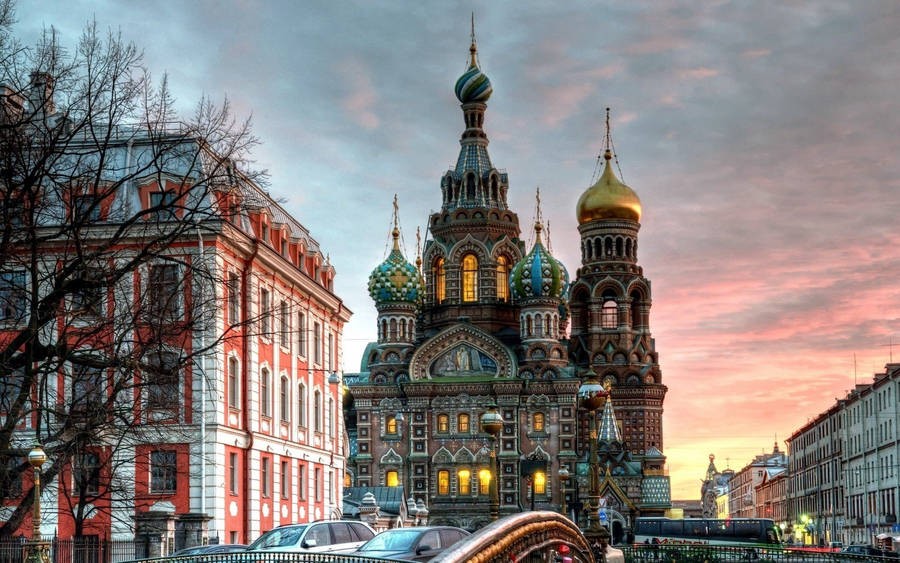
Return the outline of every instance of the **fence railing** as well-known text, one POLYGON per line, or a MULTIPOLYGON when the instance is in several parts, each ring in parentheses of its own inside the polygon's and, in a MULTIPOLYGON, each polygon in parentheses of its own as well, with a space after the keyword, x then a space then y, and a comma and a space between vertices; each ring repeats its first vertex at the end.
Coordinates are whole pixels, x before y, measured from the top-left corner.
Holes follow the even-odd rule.
POLYGON ((129 563, 383 563, 387 561, 409 561, 402 560, 333 553, 288 552, 243 551, 245 552, 237 552, 189 556, 173 556, 135 561, 129 563))
MULTIPOLYGON (((150 553, 160 553, 158 542, 139 540, 103 540, 92 537, 62 540, 54 538, 46 541, 50 546, 50 563, 118 563, 131 560, 147 558, 150 553)), ((0 539, 0 563, 23 563, 26 539, 21 538, 0 539)))
POLYGON ((898 563, 900 558, 892 554, 881 556, 819 551, 806 551, 794 548, 703 546, 646 545, 648 546, 616 546, 624 552, 626 563, 660 562, 679 563, 717 563, 721 562, 786 563, 818 562, 822 563, 835 562, 887 562, 898 563))

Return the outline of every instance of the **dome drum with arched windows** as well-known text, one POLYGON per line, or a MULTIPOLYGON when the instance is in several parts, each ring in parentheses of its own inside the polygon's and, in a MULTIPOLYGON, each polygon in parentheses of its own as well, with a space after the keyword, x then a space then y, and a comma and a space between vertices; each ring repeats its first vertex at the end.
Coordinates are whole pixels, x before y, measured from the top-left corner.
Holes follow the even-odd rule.
POLYGON ((534 226, 537 237, 532 250, 520 261, 513 267, 510 277, 510 289, 515 299, 522 300, 545 298, 556 299, 563 299, 567 290, 569 279, 567 271, 563 264, 551 255, 542 244, 540 235, 542 227, 539 222, 534 226))

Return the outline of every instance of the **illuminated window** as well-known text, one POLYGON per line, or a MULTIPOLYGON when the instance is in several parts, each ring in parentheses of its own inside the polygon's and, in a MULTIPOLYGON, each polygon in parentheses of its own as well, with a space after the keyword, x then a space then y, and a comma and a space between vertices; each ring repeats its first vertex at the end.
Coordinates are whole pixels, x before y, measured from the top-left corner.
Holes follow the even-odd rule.
POLYGON ((443 470, 438 472, 438 495, 449 495, 449 471, 443 470))
POLYGON ((613 300, 610 299, 603 302, 601 313, 601 328, 608 329, 615 329, 618 325, 617 303, 613 300))
POLYGON ((397 434, 397 421, 395 416, 388 416, 386 423, 386 434, 397 434))
POLYGON ((471 485, 470 480, 471 472, 467 469, 461 469, 458 473, 459 495, 467 495, 471 493, 471 485))
POLYGON ((458 417, 458 431, 461 433, 470 433, 470 419, 468 414, 460 414, 458 417))
POLYGON ((488 495, 490 490, 491 474, 490 470, 486 469, 481 469, 479 472, 479 494, 484 495, 488 495))
POLYGON ((546 494, 546 476, 544 472, 536 472, 534 475, 534 494, 546 494))
POLYGON ((545 428, 545 418, 543 413, 535 413, 533 417, 533 421, 532 430, 536 432, 543 432, 545 428))
POLYGON ((398 472, 396 471, 387 471, 386 474, 386 486, 391 487, 396 487, 399 485, 398 472))
POLYGON ((344 481, 344 488, 348 488, 352 487, 352 476, 349 474, 345 474, 344 481))
POLYGON ((508 259, 504 256, 500 255, 497 260, 497 289, 496 289, 498 300, 503 301, 509 301, 509 273, 510 271, 508 259))
POLYGON ((446 281, 446 277, 444 265, 444 259, 439 257, 434 262, 432 269, 432 273, 434 288, 434 297, 435 303, 440 304, 445 299, 446 281))
POLYGON ((477 281, 478 259, 472 254, 467 254, 462 261, 462 300, 465 302, 473 302, 477 300, 477 281))
POLYGON ((445 414, 438 415, 437 430, 440 433, 449 433, 449 416, 445 414))

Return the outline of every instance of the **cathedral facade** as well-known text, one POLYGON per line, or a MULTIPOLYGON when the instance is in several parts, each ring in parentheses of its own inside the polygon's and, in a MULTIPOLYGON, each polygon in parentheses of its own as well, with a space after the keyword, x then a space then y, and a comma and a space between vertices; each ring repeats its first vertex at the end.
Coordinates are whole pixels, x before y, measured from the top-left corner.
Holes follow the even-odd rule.
POLYGON ((636 259, 641 204, 636 194, 615 177, 607 150, 605 172, 581 197, 577 209, 583 261, 573 280, 544 243, 540 213, 534 226, 534 245, 525 247, 517 214, 507 205, 509 175, 492 164, 484 122, 492 85, 479 66, 473 37, 468 68, 455 84, 465 123, 456 166, 440 177, 441 210, 429 216, 425 246, 413 265, 401 254, 396 209, 392 253, 370 274, 369 290, 378 312, 377 339, 366 348, 359 374, 344 374, 348 389, 344 410, 352 453, 345 484, 362 487, 403 486, 405 495, 428 506, 429 522, 477 529, 490 521, 494 485, 500 516, 531 508, 565 511, 583 523, 589 484, 588 450, 592 434, 598 438, 604 518, 620 531, 628 529, 637 515, 661 515, 669 505, 669 485, 662 453, 662 403, 666 392, 649 328, 650 285, 636 259), (579 387, 588 379, 601 381, 610 398, 601 413, 588 413, 578 402, 579 387), (480 426, 483 414, 496 411, 503 420, 502 428, 496 438, 480 426), (591 434, 590 418, 602 419, 591 434), (570 474, 566 482, 559 478, 561 468, 570 474))

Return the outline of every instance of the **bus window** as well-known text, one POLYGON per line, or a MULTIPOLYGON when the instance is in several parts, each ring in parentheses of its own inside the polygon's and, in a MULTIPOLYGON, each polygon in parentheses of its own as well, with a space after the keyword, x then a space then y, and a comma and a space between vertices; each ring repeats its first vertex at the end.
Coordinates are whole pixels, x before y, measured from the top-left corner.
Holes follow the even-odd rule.
POLYGON ((730 541, 733 539, 733 522, 729 520, 708 520, 709 526, 709 535, 711 539, 713 538, 721 540, 730 541))
POLYGON ((680 537, 684 535, 683 520, 668 520, 662 522, 660 535, 670 537, 680 537))
POLYGON ((660 520, 647 520, 638 518, 636 524, 636 529, 635 534, 645 536, 658 536, 660 531, 660 520))
POLYGON ((707 526, 705 520, 697 519, 688 519, 684 521, 686 535, 696 538, 707 538, 707 526))
POLYGON ((762 524, 760 521, 748 520, 736 520, 733 522, 735 539, 751 541, 762 541, 762 524))

